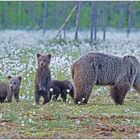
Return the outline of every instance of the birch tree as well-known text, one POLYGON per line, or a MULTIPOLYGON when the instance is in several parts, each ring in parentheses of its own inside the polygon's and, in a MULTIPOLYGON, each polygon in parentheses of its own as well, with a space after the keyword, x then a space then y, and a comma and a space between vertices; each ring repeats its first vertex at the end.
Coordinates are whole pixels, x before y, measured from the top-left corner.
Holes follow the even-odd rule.
POLYGON ((128 38, 132 27, 134 24, 135 10, 135 3, 132 1, 131 0, 129 9, 128 22, 127 35, 128 38))
POLYGON ((106 16, 107 18, 106 13, 107 13, 106 8, 105 2, 103 3, 102 16, 102 25, 103 37, 103 41, 105 41, 106 37, 106 16))
POLYGON ((76 14, 76 27, 75 36, 75 40, 79 39, 78 38, 79 24, 80 16, 80 12, 81 2, 78 1, 77 3, 76 14))
POLYGON ((90 40, 93 41, 93 33, 94 35, 94 39, 96 42, 97 36, 96 38, 97 30, 97 3, 94 1, 92 1, 91 4, 92 11, 91 9, 92 13, 91 11, 91 29, 90 40))
POLYGON ((45 35, 46 30, 46 26, 47 18, 47 1, 43 1, 42 8, 43 6, 43 32, 45 35))

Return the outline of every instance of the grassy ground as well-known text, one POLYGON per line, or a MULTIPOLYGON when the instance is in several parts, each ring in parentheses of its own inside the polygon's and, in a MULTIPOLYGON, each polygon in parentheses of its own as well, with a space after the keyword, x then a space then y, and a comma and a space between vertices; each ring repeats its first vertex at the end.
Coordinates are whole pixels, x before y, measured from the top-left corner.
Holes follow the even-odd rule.
POLYGON ((21 102, 17 103, 13 100, 13 102, 9 104, 5 103, 0 105, 0 138, 136 138, 140 137, 140 99, 137 93, 134 92, 127 94, 124 105, 116 107, 108 94, 108 90, 104 87, 103 88, 95 87, 88 104, 86 105, 74 105, 71 99, 67 103, 59 102, 51 102, 45 105, 35 105, 33 100, 34 82, 34 78, 36 62, 36 53, 52 53, 52 58, 50 66, 52 79, 70 79, 70 67, 73 61, 88 51, 103 52, 122 56, 123 54, 128 53, 135 55, 139 58, 140 56, 140 42, 135 33, 134 37, 125 39, 123 35, 117 34, 116 38, 112 33, 109 39, 105 42, 99 41, 91 43, 87 40, 81 42, 73 41, 65 42, 65 40, 58 40, 48 41, 45 36, 37 32, 33 33, 25 32, 13 32, 9 31, 7 32, 0 32, 0 41, 1 45, 0 58, 0 82, 7 81, 7 75, 20 75, 23 77, 20 89, 20 96, 22 96, 21 102))
POLYGON ((0 138, 138 138, 140 131, 140 100, 138 94, 134 92, 127 94, 124 105, 120 106, 115 106, 109 95, 108 97, 107 91, 102 90, 97 93, 93 94, 92 95, 88 104, 86 105, 73 105, 71 98, 67 103, 59 102, 55 102, 51 101, 51 102, 45 105, 35 105, 33 100, 21 100, 19 104, 14 101, 11 103, 0 104, 0 138))

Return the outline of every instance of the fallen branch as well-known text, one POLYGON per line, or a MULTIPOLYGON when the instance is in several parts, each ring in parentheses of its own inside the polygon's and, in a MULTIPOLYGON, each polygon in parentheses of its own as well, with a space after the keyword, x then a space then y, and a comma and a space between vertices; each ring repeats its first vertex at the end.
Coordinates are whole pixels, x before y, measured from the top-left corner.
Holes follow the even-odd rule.
POLYGON ((70 19, 72 15, 75 11, 77 7, 77 4, 76 4, 71 11, 67 17, 62 25, 59 29, 57 34, 56 34, 55 38, 57 38, 66 25, 69 20, 70 19))

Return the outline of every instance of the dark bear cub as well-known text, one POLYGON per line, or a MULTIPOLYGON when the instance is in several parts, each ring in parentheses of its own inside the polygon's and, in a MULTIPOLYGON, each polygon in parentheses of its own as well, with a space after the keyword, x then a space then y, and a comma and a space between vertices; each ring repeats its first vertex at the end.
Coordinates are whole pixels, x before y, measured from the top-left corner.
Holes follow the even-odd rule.
POLYGON ((58 100, 56 99, 60 96, 58 95, 61 95, 61 99, 62 98, 64 102, 66 102, 67 96, 68 93, 72 98, 73 100, 74 96, 74 90, 73 86, 71 82, 67 80, 62 81, 60 80, 54 80, 51 82, 50 91, 53 97, 53 100, 58 100))
POLYGON ((50 71, 49 66, 51 59, 51 54, 44 55, 40 54, 37 54, 37 64, 38 66, 36 70, 35 81, 35 90, 34 88, 35 100, 36 104, 39 104, 40 97, 42 96, 44 99, 44 100, 43 104, 48 103, 50 101, 51 97, 49 90, 50 88, 51 79, 51 75, 50 71))
POLYGON ((7 102, 12 102, 12 98, 14 95, 14 97, 18 103, 19 99, 19 96, 20 86, 22 78, 21 76, 17 77, 8 76, 9 82, 7 83, 0 83, 0 102, 3 103, 6 99, 7 97, 7 102))

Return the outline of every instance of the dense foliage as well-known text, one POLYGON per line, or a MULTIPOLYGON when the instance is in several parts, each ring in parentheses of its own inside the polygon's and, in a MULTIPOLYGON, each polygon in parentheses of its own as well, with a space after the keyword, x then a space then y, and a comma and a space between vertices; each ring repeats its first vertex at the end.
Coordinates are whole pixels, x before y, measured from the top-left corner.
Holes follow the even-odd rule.
MULTIPOLYGON (((65 1, 61 2, 53 1, 1 1, 0 4, 0 29, 24 29, 22 28, 31 29, 42 29, 40 28, 50 29, 55 28, 53 29, 58 29, 64 21, 65 19, 68 15, 72 8, 76 3, 77 2, 65 1)), ((98 23, 98 28, 102 28, 103 18, 103 12, 105 16, 105 18, 106 26, 120 29, 121 28, 128 28, 128 24, 131 20, 131 26, 136 28, 140 28, 140 2, 125 2, 109 1, 105 2, 101 1, 100 2, 96 2, 97 7, 98 23)), ((85 1, 81 2, 80 15, 80 29, 90 29, 91 23, 91 13, 92 9, 91 6, 91 2, 83 2, 85 1)), ((66 27, 67 28, 74 28, 75 26, 75 21, 76 15, 75 17, 76 11, 72 16, 66 27)))

